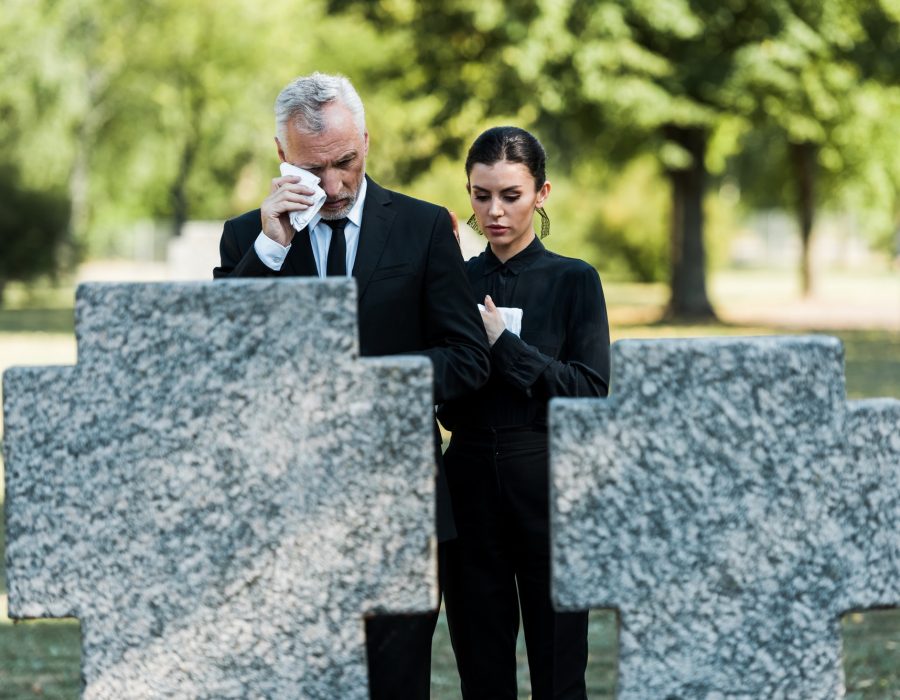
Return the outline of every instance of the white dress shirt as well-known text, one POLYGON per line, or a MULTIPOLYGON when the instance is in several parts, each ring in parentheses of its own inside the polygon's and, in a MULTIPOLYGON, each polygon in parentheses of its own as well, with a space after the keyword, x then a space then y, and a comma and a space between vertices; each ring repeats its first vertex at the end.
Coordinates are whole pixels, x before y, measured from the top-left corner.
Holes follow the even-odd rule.
MULTIPOLYGON (((356 201, 347 216, 348 220, 344 230, 346 245, 346 271, 351 275, 357 253, 363 208, 368 182, 363 178, 356 201)), ((307 229, 317 268, 319 277, 323 279, 326 275, 327 256, 333 231, 322 219, 318 213, 310 222, 307 229)), ((254 243, 255 251, 262 262, 272 270, 279 271, 292 245, 282 246, 261 232, 254 243)), ((299 231, 296 235, 308 235, 299 231)))

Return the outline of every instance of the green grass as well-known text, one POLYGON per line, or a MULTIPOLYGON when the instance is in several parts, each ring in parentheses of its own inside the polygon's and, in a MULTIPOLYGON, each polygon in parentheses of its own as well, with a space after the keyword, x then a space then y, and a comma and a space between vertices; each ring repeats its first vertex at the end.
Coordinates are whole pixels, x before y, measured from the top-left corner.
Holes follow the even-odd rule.
MULTIPOLYGON (((0 700, 35 698, 77 698, 79 692, 80 628, 76 621, 48 621, 11 624, 0 619, 0 700)), ((843 630, 847 697, 856 700, 881 700, 900 697, 900 610, 848 614, 843 621, 843 630)), ((71 309, 45 304, 48 308, 29 308, 27 302, 12 310, 0 310, 0 370, 12 364, 70 364, 75 360, 71 309)), ((844 341, 848 397, 894 396, 900 399, 900 332, 855 330, 832 332, 844 341)), ((616 617, 612 611, 592 611, 589 633, 590 657, 587 677, 590 698, 613 698, 616 667, 616 617)), ((614 339, 783 333, 787 331, 760 326, 746 327, 721 324, 698 326, 668 325, 634 325, 626 322, 630 312, 622 312, 613 328, 614 339)), ((435 700, 457 700, 459 693, 446 625, 442 617, 435 637, 432 695, 435 700)), ((664 300, 664 290, 659 287, 642 288, 635 285, 618 285, 607 290, 611 303, 628 303, 642 319, 664 300)), ((527 666, 521 637, 519 647, 520 697, 528 698, 527 666)), ((3 572, 4 530, 0 519, 0 595, 6 592, 3 572)))
POLYGON ((844 344, 847 382, 847 393, 850 398, 877 397, 883 396, 900 398, 900 333, 876 331, 838 332, 844 344))
POLYGON ((848 700, 897 700, 900 696, 900 610, 887 610, 878 612, 852 613, 843 616, 842 627, 845 661, 844 666, 848 700))
POLYGON ((79 697, 80 683, 80 627, 76 622, 62 621, 47 621, 43 622, 12 625, 0 625, 0 700, 22 700, 29 698, 64 700, 74 700, 79 697))
POLYGON ((74 314, 72 308, 62 308, 60 309, 0 309, 0 334, 13 333, 43 333, 72 334, 74 330, 74 314))

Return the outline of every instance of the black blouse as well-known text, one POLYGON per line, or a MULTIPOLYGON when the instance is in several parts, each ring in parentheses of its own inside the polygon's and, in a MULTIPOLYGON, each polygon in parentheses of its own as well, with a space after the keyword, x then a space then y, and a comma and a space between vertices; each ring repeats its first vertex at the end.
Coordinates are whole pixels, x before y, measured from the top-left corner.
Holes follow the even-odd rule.
POLYGON ((491 348, 492 371, 488 383, 478 391, 441 407, 439 418, 448 430, 481 428, 546 427, 548 400, 553 397, 602 397, 608 394, 610 368, 608 320, 602 288, 597 272, 585 262, 549 252, 537 237, 524 250, 503 263, 494 255, 489 246, 482 254, 466 263, 467 272, 477 303, 482 303, 488 293, 497 306, 522 308, 523 314, 520 338, 506 329, 491 348))

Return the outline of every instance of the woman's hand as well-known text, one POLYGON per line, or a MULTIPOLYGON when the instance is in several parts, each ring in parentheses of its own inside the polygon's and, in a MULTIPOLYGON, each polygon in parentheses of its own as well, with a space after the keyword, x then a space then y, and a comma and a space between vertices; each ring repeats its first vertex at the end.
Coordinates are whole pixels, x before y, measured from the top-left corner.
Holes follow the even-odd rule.
POLYGON ((453 210, 448 210, 451 220, 452 225, 453 233, 456 239, 458 245, 461 246, 458 217, 453 210))
POLYGON ((485 310, 481 311, 482 318, 490 345, 493 346, 496 341, 506 328, 502 316, 490 296, 486 294, 484 302, 485 310))

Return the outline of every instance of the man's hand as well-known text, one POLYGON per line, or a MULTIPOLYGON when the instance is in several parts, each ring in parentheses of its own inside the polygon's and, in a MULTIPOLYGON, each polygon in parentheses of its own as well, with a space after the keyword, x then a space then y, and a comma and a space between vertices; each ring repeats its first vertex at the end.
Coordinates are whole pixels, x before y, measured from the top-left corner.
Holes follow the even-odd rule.
POLYGON ((295 232, 289 221, 289 214, 293 211, 302 211, 308 209, 313 203, 314 190, 301 184, 299 179, 295 176, 283 176, 273 179, 269 195, 261 205, 261 221, 263 234, 283 246, 287 246, 292 242, 295 232))
POLYGON ((490 345, 493 346, 496 341, 506 328, 502 316, 490 296, 486 294, 484 302, 485 310, 481 314, 485 329, 490 345))

